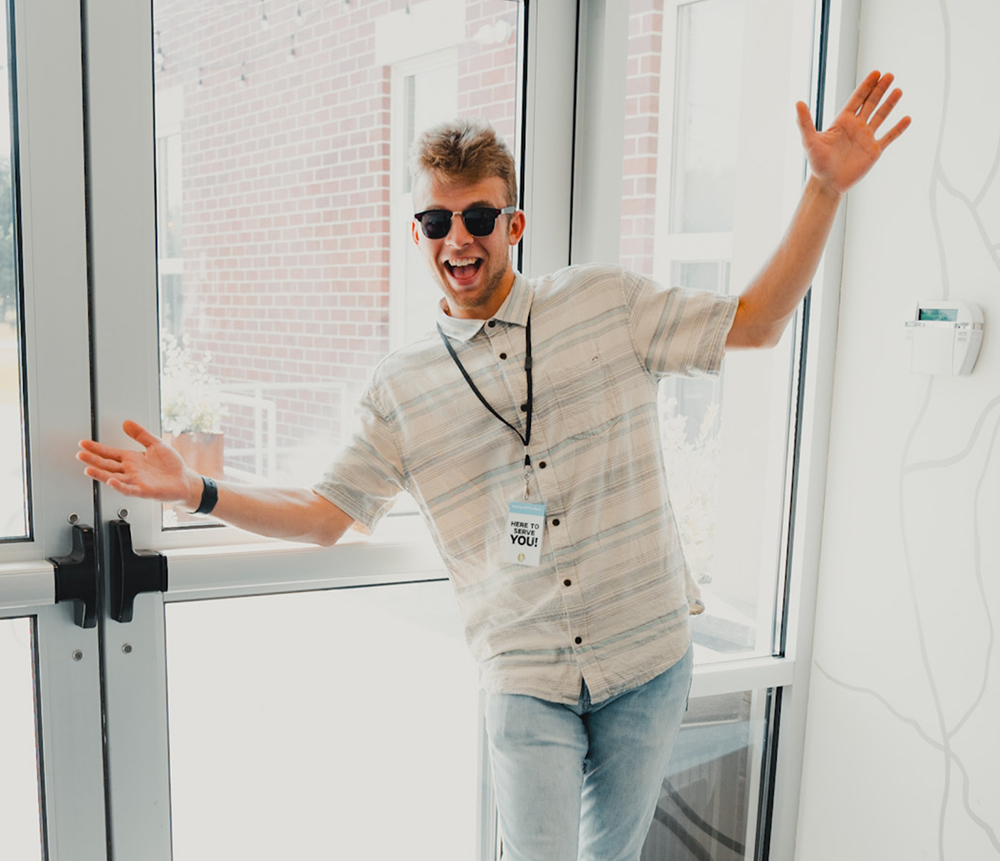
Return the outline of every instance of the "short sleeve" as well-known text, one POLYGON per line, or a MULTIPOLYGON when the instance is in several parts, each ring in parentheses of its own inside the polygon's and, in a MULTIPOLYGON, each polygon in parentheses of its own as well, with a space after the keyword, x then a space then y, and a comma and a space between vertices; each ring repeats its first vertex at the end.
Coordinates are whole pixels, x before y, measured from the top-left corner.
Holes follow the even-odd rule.
POLYGON ((326 469, 322 477, 313 487, 314 491, 339 507, 367 529, 372 530, 391 507, 398 493, 405 489, 404 469, 395 444, 389 423, 369 390, 358 404, 356 426, 348 443, 326 469))
POLYGON ((688 375, 718 373, 723 359, 726 339, 735 316, 738 297, 677 287, 665 288, 645 277, 626 271, 623 275, 623 286, 628 314, 628 327, 635 351, 640 361, 652 375, 659 377, 674 373, 688 375))

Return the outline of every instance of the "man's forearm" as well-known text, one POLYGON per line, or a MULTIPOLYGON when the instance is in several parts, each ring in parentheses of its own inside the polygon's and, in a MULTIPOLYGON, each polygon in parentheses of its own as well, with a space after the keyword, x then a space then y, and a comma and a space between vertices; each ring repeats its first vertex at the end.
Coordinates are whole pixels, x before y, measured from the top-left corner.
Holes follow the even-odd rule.
MULTIPOLYGON (((229 524, 268 537, 324 545, 333 545, 353 523, 353 519, 338 507, 308 488, 270 488, 218 482, 218 500, 211 514, 229 524)), ((183 505, 190 510, 195 510, 200 502, 202 487, 200 478, 192 486, 192 495, 183 505)))
POLYGON ((810 177, 788 231, 775 253, 761 272, 740 296, 735 319, 727 341, 727 348, 746 348, 775 346, 812 281, 828 239, 841 197, 839 193, 825 186, 814 177, 810 177))

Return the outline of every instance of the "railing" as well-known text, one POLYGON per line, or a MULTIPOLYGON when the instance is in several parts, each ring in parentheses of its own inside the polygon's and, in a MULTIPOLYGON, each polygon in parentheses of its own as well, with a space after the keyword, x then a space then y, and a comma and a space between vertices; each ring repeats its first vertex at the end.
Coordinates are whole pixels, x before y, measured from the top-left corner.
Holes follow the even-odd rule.
POLYGON ((244 383, 226 384, 219 389, 219 398, 223 404, 249 408, 252 412, 252 445, 238 448, 227 447, 228 457, 253 458, 253 469, 247 471, 227 465, 227 472, 246 481, 252 481, 272 477, 277 473, 279 456, 296 451, 296 445, 279 445, 277 428, 278 408, 276 395, 291 396, 294 392, 309 391, 331 391, 339 394, 339 418, 342 431, 350 426, 352 415, 352 401, 349 395, 347 382, 334 381, 325 383, 244 383))

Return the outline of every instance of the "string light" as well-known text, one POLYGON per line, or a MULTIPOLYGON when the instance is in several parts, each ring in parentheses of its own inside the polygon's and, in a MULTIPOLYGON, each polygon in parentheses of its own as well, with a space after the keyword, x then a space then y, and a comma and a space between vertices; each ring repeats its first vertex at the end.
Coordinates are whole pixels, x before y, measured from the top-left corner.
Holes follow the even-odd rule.
MULTIPOLYGON (((349 0, 317 0, 313 3, 298 0, 293 13, 273 20, 267 15, 266 0, 260 0, 259 15, 260 26, 273 31, 284 27, 290 38, 290 44, 283 48, 278 37, 270 41, 270 47, 259 50, 239 62, 209 62, 197 68, 197 84, 200 88, 209 87, 218 75, 237 69, 237 83, 242 86, 249 85, 249 72, 247 66, 269 56, 284 55, 287 62, 294 63, 300 56, 293 30, 309 27, 327 11, 341 5, 353 11, 354 4, 349 0)), ((188 25, 194 19, 199 26, 211 15, 217 15, 221 9, 226 14, 240 6, 247 11, 256 10, 257 0, 236 0, 215 5, 219 0, 209 0, 197 9, 194 16, 186 15, 184 19, 188 25)), ((180 44, 171 54, 172 69, 176 72, 183 66, 188 58, 187 45, 180 44)), ((159 45, 160 31, 157 29, 154 56, 156 68, 161 71, 165 69, 166 57, 159 45)), ((161 24, 165 21, 172 25, 179 15, 166 15, 158 18, 156 23, 161 24)))

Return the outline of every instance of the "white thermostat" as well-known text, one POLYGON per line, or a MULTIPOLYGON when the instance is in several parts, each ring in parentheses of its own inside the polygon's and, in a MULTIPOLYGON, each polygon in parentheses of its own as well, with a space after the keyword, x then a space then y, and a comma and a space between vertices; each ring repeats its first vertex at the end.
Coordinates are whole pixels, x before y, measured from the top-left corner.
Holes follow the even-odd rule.
POLYGON ((909 352, 909 364, 911 373, 965 375, 971 373, 978 355, 983 335, 983 315, 979 306, 969 303, 936 300, 917 303, 912 313, 905 321, 905 335, 909 352))

